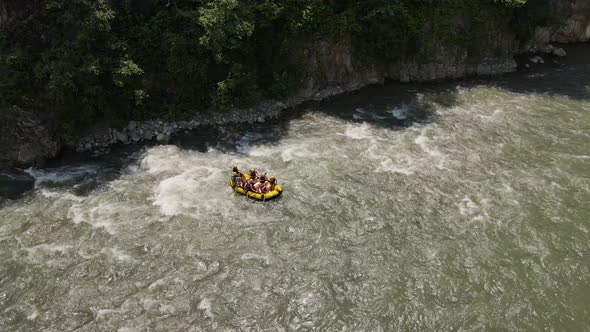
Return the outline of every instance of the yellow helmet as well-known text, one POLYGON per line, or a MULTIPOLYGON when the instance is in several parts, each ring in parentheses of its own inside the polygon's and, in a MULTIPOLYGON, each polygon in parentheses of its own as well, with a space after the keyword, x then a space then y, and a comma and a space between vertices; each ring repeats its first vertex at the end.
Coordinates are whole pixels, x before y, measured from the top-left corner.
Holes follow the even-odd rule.
POLYGON ((255 172, 255 169, 251 168, 253 169, 250 169, 250 172, 255 172))
POLYGON ((272 176, 268 179, 273 180, 275 180, 275 178, 276 177, 272 176))
POLYGON ((249 179, 250 184, 251 183, 254 183, 254 179, 249 179))
POLYGON ((236 165, 234 165, 233 168, 233 170, 237 171, 238 170, 238 166, 236 165))

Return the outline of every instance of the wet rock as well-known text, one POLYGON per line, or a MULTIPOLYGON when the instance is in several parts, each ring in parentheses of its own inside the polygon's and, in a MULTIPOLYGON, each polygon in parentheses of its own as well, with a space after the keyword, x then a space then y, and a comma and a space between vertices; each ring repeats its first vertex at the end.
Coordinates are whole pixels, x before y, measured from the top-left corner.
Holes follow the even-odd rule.
POLYGON ((162 134, 158 134, 156 138, 157 141, 161 143, 164 143, 168 141, 170 137, 168 135, 162 134))
POLYGON ((132 131, 137 127, 137 123, 134 121, 130 121, 127 128, 130 131, 132 131))
POLYGON ((554 50, 553 48, 552 54, 559 57, 563 57, 567 56, 567 52, 562 48, 555 48, 554 50))
POLYGON ((549 44, 550 45, 546 45, 538 49, 539 52, 545 54, 552 54, 554 52, 555 48, 554 46, 549 44))
POLYGON ((152 131, 146 130, 143 134, 143 139, 146 140, 150 140, 154 137, 154 133, 152 131))
POLYGON ((122 143, 126 143, 129 139, 127 134, 123 132, 117 132, 116 135, 117 142, 118 141, 122 143))
POLYGON ((34 114, 14 106, 6 109, 0 109, 0 163, 7 163, 13 165, 21 165, 42 164, 46 159, 55 157, 60 149, 60 145, 54 138, 49 129, 42 124, 40 119, 34 114))

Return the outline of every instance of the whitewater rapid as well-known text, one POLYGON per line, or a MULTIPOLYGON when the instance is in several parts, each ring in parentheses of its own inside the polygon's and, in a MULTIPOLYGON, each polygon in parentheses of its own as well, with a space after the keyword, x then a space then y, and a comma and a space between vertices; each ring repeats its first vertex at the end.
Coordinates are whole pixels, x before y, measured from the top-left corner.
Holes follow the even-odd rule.
POLYGON ((26 171, 36 178, 36 189, 19 200, 3 202, 0 211, 0 330, 94 331, 190 330, 195 331, 315 331, 472 330, 583 330, 589 326, 590 242, 590 112, 589 67, 583 66, 574 71, 586 89, 571 91, 553 85, 559 71, 521 77, 509 82, 454 83, 416 91, 397 87, 378 88, 325 105, 314 105, 275 124, 259 125, 194 149, 184 144, 151 146, 132 151, 120 167, 89 162, 26 171), (245 169, 254 168, 276 176, 286 191, 278 201, 259 203, 234 194, 226 182, 233 164, 245 169), (395 96, 404 89, 402 101, 395 96))

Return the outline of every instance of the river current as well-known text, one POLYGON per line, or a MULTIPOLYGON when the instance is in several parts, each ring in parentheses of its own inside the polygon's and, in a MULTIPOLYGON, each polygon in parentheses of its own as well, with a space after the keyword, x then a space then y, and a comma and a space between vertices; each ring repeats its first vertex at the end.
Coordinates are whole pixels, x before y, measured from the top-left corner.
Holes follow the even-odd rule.
POLYGON ((65 158, 44 169, 28 169, 37 181, 35 189, 19 199, 0 203, 0 330, 7 331, 413 331, 483 330, 582 331, 590 330, 590 65, 580 61, 497 78, 424 85, 391 85, 369 88, 353 95, 296 110, 283 119, 236 130, 210 130, 178 138, 170 144, 127 149, 99 158, 65 158), (226 181, 233 163, 243 168, 255 167, 276 176, 286 190, 279 200, 261 204, 233 194, 226 181))

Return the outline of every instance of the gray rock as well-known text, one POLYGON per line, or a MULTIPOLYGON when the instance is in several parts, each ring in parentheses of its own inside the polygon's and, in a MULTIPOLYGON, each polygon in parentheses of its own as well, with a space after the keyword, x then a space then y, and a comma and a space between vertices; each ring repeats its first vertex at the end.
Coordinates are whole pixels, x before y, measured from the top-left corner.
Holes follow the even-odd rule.
POLYGON ((137 127, 137 123, 134 121, 130 121, 127 128, 130 131, 132 131, 137 127))
POLYGON ((166 142, 168 141, 170 137, 164 134, 158 134, 156 138, 157 141, 161 143, 166 142))
POLYGON ((84 145, 84 149, 87 150, 91 150, 93 146, 91 143, 87 143, 84 145))
POLYGON ((117 131, 116 136, 117 141, 124 143, 126 143, 128 140, 129 139, 127 134, 123 132, 118 132, 117 131))
POLYGON ((554 46, 549 44, 549 45, 544 46, 539 49, 540 54, 541 53, 548 54, 552 54, 554 52, 555 48, 554 46))
POLYGON ((258 116, 257 122, 262 123, 266 122, 265 121, 264 117, 260 116, 259 118, 258 116))
POLYGON ((154 133, 150 131, 146 130, 143 134, 143 139, 147 140, 151 140, 154 136, 154 133))
POLYGON ((140 141, 141 138, 139 137, 138 133, 133 133, 131 136, 132 141, 136 142, 140 141))
POLYGON ((564 57, 567 56, 567 52, 562 48, 555 48, 552 53, 556 56, 560 57, 564 57))

